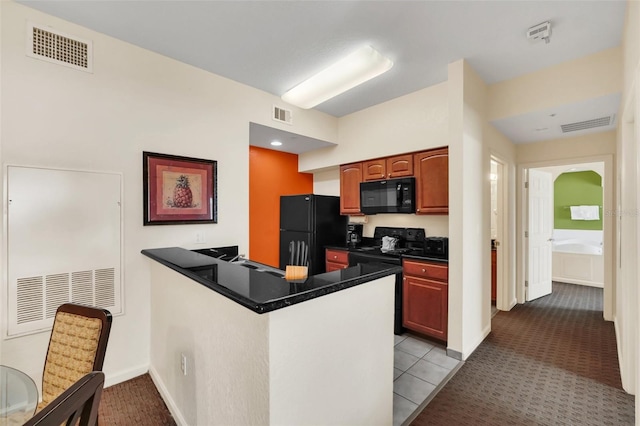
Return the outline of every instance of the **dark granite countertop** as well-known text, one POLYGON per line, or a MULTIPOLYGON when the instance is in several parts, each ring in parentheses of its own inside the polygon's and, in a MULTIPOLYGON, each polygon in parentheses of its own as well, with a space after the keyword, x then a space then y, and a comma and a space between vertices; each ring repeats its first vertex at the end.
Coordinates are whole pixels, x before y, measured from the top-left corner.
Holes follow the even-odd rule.
MULTIPOLYGON (((403 254, 400 258, 436 262, 446 264, 448 264, 448 259, 437 258, 424 255, 419 255, 403 254)), ((349 251, 358 252, 359 250, 359 246, 353 247, 355 246, 343 245, 329 245, 324 247, 326 248, 324 249, 349 251)))
POLYGON ((288 281, 269 273, 250 269, 239 264, 234 264, 189 250, 177 247, 142 250, 142 254, 242 305, 257 313, 266 313, 344 289, 365 283, 386 276, 403 272, 401 267, 385 264, 370 263, 308 277, 304 280, 288 281))

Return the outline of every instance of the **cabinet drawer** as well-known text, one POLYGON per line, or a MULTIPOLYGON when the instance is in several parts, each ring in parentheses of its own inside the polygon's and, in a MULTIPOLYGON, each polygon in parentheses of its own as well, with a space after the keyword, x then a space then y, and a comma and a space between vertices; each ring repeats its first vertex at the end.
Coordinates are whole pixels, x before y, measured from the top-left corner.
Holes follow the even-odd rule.
POLYGON ((347 251, 335 250, 331 250, 327 249, 326 252, 326 262, 339 263, 344 265, 348 265, 348 253, 347 251))
POLYGON ((340 270, 348 268, 348 265, 346 264, 331 262, 328 261, 327 260, 325 270, 326 268, 326 272, 332 272, 330 271, 340 270))
POLYGON ((403 265, 403 271, 404 275, 408 275, 418 277, 448 282, 448 266, 440 264, 422 262, 418 261, 404 260, 403 265))

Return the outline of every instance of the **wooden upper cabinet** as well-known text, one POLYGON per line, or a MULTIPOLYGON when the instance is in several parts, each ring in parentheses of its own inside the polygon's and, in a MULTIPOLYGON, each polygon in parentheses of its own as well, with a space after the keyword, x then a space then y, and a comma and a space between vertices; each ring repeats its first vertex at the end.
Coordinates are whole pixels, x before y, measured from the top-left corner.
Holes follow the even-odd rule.
POLYGON ((363 162, 363 180, 366 181, 405 177, 408 176, 413 176, 414 166, 412 153, 403 155, 378 159, 363 162))
POLYGON ((416 180, 416 214, 448 214, 448 148, 442 148, 414 154, 414 169, 416 180))
POLYGON ((386 159, 387 178, 398 178, 402 177, 413 176, 414 172, 414 163, 412 154, 407 154, 405 155, 395 156, 386 159))
POLYGON ((363 181, 380 180, 386 178, 386 159, 382 158, 363 162, 363 181))
POLYGON ((360 184, 363 179, 363 163, 354 163, 352 164, 342 165, 340 168, 340 213, 344 215, 356 215, 361 214, 360 209, 360 184))

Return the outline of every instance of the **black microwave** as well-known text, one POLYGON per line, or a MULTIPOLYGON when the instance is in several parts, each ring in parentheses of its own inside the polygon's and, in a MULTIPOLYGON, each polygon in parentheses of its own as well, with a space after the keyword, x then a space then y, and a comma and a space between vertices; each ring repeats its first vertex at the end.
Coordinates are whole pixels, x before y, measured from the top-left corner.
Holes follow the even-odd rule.
POLYGON ((365 214, 392 213, 415 213, 415 177, 402 178, 365 182, 360 183, 360 190, 361 212, 365 214))

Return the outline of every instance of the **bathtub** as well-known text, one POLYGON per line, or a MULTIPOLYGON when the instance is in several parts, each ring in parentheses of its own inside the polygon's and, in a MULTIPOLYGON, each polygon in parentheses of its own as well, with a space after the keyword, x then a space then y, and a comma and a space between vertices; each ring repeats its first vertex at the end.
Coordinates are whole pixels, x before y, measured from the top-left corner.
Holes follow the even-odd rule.
POLYGON ((554 236, 552 258, 552 275, 554 281, 598 287, 604 287, 604 263, 602 243, 602 231, 562 230, 554 230, 554 236))

